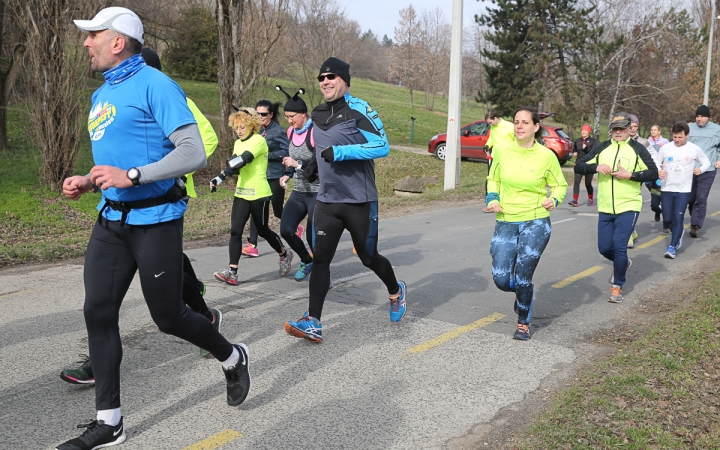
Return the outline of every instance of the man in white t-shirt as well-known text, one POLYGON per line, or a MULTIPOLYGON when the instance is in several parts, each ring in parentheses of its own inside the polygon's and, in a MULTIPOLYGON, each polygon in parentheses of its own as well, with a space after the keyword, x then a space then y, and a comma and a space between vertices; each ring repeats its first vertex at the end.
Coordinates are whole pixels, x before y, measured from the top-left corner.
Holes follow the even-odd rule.
POLYGON ((661 190, 662 211, 664 226, 672 229, 671 242, 665 253, 666 258, 675 259, 677 249, 682 245, 684 214, 691 196, 693 176, 703 174, 710 166, 710 161, 702 149, 693 143, 688 142, 689 126, 684 122, 677 122, 672 127, 673 142, 663 146, 657 151, 656 162, 659 168, 659 177, 662 181, 661 190))

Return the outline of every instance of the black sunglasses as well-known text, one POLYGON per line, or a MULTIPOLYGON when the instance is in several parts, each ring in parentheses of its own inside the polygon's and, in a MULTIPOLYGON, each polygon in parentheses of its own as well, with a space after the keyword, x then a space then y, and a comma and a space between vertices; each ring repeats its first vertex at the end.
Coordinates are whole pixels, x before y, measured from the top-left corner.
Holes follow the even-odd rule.
POLYGON ((319 82, 323 82, 326 78, 331 81, 337 78, 338 75, 331 73, 330 74, 324 75, 319 75, 317 78, 319 82))
POLYGON ((259 115, 263 117, 265 117, 271 114, 270 112, 258 112, 259 115))

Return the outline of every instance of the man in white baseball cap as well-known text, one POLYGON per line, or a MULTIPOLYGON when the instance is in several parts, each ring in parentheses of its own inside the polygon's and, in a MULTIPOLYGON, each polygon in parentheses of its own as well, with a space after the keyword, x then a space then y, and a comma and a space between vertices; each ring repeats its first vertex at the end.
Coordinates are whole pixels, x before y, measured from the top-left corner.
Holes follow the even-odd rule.
POLYGON ((181 88, 165 74, 148 66, 141 53, 143 27, 140 20, 132 11, 122 8, 106 8, 89 21, 74 21, 89 34, 83 44, 91 58, 91 69, 102 72, 105 82, 93 95, 88 124, 94 162, 89 174, 69 177, 63 181, 63 194, 72 201, 91 193, 99 193, 99 215, 88 243, 84 271, 85 301, 83 309, 94 378, 96 419, 82 425, 85 430, 81 435, 57 446, 55 450, 88 450, 118 445, 126 439, 120 400, 120 367, 123 353, 119 328, 120 307, 134 277, 139 274, 144 298, 153 319, 162 332, 181 338, 211 353, 221 364, 227 383, 227 404, 237 406, 244 402, 249 392, 248 349, 244 344, 231 344, 204 316, 186 308, 182 299, 183 271, 182 241, 186 191, 175 181, 178 177, 205 167, 207 162, 198 126, 181 88))
POLYGON ((143 36, 143 26, 139 17, 132 11, 126 8, 120 7, 109 7, 99 11, 92 20, 73 20, 77 27, 84 31, 100 31, 108 29, 112 30, 137 40, 140 44, 144 43, 143 36))

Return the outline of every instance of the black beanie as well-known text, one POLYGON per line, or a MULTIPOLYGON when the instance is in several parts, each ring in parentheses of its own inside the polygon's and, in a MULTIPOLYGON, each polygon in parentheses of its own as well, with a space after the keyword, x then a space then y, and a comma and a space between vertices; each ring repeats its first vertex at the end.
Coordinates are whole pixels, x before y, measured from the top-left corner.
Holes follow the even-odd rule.
POLYGON ((287 112, 307 113, 308 109, 306 104, 303 99, 298 96, 305 93, 304 89, 300 88, 296 94, 292 97, 279 85, 275 86, 276 90, 280 91, 286 96, 287 100, 283 108, 287 112))
POLYGON ((147 65, 156 69, 162 72, 162 68, 159 56, 155 51, 147 47, 141 49, 141 54, 147 65))
POLYGON ((350 68, 349 64, 344 61, 334 57, 330 57, 320 67, 319 75, 322 75, 324 73, 333 73, 339 76, 350 86, 350 68))
POLYGON ((695 115, 698 116, 710 117, 710 111, 709 107, 705 105, 702 105, 697 108, 695 115))

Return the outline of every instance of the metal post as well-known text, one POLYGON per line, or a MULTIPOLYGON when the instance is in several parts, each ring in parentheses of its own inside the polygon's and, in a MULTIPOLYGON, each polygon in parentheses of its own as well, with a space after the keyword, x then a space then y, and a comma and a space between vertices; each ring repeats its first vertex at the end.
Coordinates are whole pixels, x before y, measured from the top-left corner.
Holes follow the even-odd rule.
POLYGON ((413 139, 414 127, 414 123, 416 119, 416 117, 411 117, 411 128, 410 133, 409 144, 412 144, 413 139))
POLYGON ((711 17, 709 38, 708 47, 708 52, 706 68, 706 72, 704 94, 704 105, 709 105, 709 99, 710 77, 712 54, 712 49, 714 33, 714 24, 716 19, 715 4, 715 0, 711 0, 712 7, 711 11, 712 11, 711 17))
POLYGON ((450 70, 448 104, 448 118, 444 183, 444 190, 456 189, 460 183, 460 135, 461 101, 462 54, 462 22, 463 0, 453 0, 451 43, 450 70))

